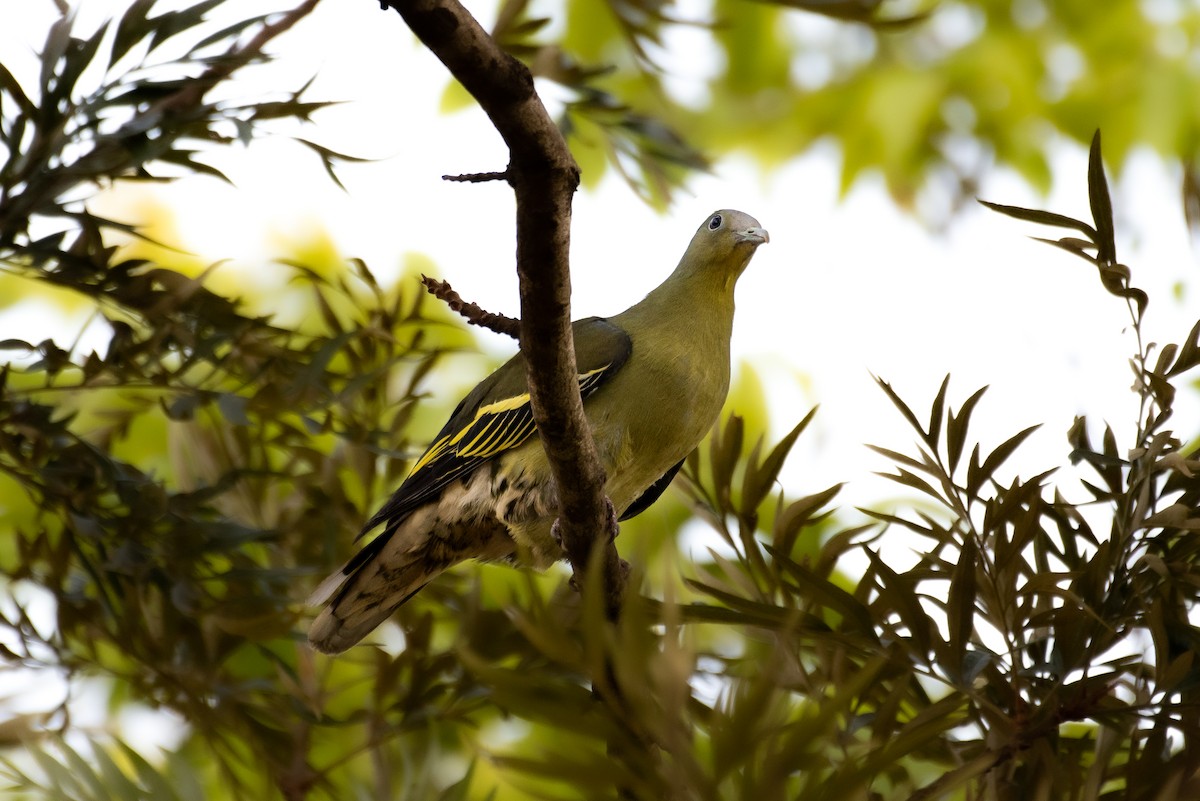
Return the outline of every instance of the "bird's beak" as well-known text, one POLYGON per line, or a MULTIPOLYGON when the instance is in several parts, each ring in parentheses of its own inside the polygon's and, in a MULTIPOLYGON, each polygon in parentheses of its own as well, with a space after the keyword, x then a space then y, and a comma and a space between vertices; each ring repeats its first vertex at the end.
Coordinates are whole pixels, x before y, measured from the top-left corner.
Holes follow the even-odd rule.
POLYGON ((748 242, 756 246, 766 243, 770 241, 769 234, 766 229, 758 227, 751 227, 737 233, 737 240, 740 242, 748 242))

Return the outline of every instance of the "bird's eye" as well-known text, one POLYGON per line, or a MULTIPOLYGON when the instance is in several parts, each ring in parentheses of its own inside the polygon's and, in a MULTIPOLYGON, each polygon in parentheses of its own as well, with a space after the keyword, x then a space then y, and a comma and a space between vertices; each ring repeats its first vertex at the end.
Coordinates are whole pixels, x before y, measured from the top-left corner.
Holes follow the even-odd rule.
POLYGON ((719 214, 713 216, 710 220, 708 227, 711 230, 716 230, 721 226, 722 222, 722 216, 719 214))

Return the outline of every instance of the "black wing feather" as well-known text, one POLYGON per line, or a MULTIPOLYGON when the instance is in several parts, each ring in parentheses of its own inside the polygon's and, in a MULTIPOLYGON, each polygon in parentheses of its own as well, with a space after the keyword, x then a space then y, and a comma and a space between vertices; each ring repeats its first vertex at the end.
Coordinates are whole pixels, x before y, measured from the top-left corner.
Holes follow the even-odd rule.
POLYGON ((642 493, 634 501, 618 519, 624 521, 636 516, 644 511, 656 501, 665 491, 684 464, 685 458, 672 467, 642 493))
MULTIPOLYGON (((419 506, 435 499, 452 482, 469 474, 500 454, 522 444, 537 432, 519 353, 477 386, 459 405, 399 488, 363 528, 359 538, 384 521, 393 527, 419 506)), ((584 343, 589 352, 603 354, 605 358, 602 364, 579 364, 580 397, 586 400, 626 363, 632 351, 632 342, 625 331, 602 318, 589 318, 573 324, 577 350, 584 343)))

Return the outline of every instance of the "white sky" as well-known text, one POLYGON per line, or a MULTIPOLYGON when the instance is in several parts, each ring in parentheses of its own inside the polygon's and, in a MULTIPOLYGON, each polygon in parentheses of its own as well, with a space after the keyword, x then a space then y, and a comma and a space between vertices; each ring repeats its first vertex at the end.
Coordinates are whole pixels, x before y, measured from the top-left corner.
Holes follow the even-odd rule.
MULTIPOLYGON (((976 413, 974 432, 989 449, 1028 424, 1045 423, 1011 465, 1025 476, 1065 462, 1065 432, 1077 413, 1112 423, 1127 444, 1136 408, 1127 361, 1134 348, 1124 305, 1104 292, 1089 264, 1026 238, 1054 233, 971 206, 938 235, 896 210, 876 179, 862 180, 846 200, 838 202, 838 154, 829 145, 764 176, 755 165, 735 159, 718 164, 714 175, 697 177, 665 217, 647 208, 616 178, 576 197, 573 254, 574 315, 613 314, 636 301, 670 272, 698 223, 715 208, 736 207, 757 216, 772 234, 739 285, 734 353, 767 375, 776 437, 819 402, 822 410, 786 469, 785 486, 792 495, 814 492, 836 481, 849 481, 841 505, 882 505, 900 489, 870 475, 889 466, 862 445, 868 442, 908 451, 914 438, 870 376, 888 379, 922 416, 947 371, 955 406, 985 382, 992 389, 976 413)), ((416 44, 395 13, 383 13, 369 0, 325 0, 316 14, 272 46, 278 63, 250 74, 244 96, 295 86, 316 73, 309 98, 347 101, 323 113, 302 135, 341 151, 379 160, 340 169, 346 194, 330 185, 314 155, 280 136, 213 159, 234 180, 236 189, 207 178, 186 179, 155 193, 178 213, 185 246, 214 261, 227 257, 248 270, 278 254, 280 241, 302 241, 313 228, 325 228, 347 256, 363 257, 380 277, 396 274, 404 253, 426 253, 461 294, 491 310, 517 314, 512 196, 505 184, 459 185, 441 182, 440 174, 502 169, 507 159, 498 136, 476 110, 441 117, 435 109, 447 79, 440 65, 416 44)), ((1180 341, 1196 316, 1190 285, 1196 263, 1180 208, 1177 175, 1149 155, 1135 157, 1114 187, 1119 254, 1152 298, 1146 328, 1154 341, 1180 341), (1182 301, 1169 300, 1175 283, 1186 282, 1182 301)), ((987 176, 980 195, 1000 203, 1041 207, 1087 219, 1086 151, 1073 143, 1055 145, 1056 190, 1045 200, 1003 170, 987 176)), ((55 11, 51 0, 8 0, 0 30, 0 59, 10 66, 33 56, 55 11)), ((0 316, 0 337, 40 338, 62 332, 38 307, 0 316)), ((1174 423, 1185 439, 1200 428, 1195 400, 1184 395, 1174 423)), ((670 52, 684 65, 704 57, 687 35, 670 52)), ((122 1, 87 0, 82 28, 122 1)), ((695 81, 704 69, 681 66, 675 82, 695 81)), ((510 343, 484 334, 484 346, 499 351, 510 343)))
MULTIPOLYGON (((766 175, 752 163, 734 159, 717 164, 715 175, 695 177, 665 217, 648 209, 615 176, 576 197, 573 254, 574 315, 613 314, 635 301, 670 272, 699 221, 714 208, 733 207, 755 214, 773 235, 739 285, 734 358, 749 360, 770 379, 775 434, 783 433, 817 401, 822 410, 787 473, 787 489, 800 494, 848 479, 847 503, 877 501, 891 490, 868 475, 887 466, 861 446, 865 441, 904 449, 913 439, 870 375, 886 378, 923 414, 945 373, 953 373, 952 398, 960 401, 985 382, 992 387, 975 418, 986 447, 1031 423, 1046 423, 1017 464, 1026 475, 1062 461, 1066 428, 1079 412, 1128 430, 1135 408, 1126 360, 1134 348, 1124 304, 1104 293, 1090 265, 1026 238, 1054 233, 971 206, 938 235, 894 208, 877 179, 862 180, 843 203, 837 199, 838 151, 829 145, 766 175)), ((212 159, 233 178, 237 188, 206 178, 187 179, 155 192, 178 212, 185 246, 214 261, 225 258, 249 268, 279 253, 279 241, 302 240, 313 228, 325 228, 347 255, 362 257, 382 277, 394 273, 406 252, 429 254, 456 289, 490 310, 517 313, 512 196, 505 184, 461 185, 442 182, 440 174, 501 169, 507 161, 501 140, 478 110, 439 116, 436 105, 448 79, 441 65, 409 35, 398 17, 365 0, 325 0, 315 14, 275 43, 276 64, 246 73, 245 100, 317 76, 308 98, 347 101, 322 113, 302 135, 340 151, 378 160, 340 168, 346 194, 331 186, 314 156, 281 135, 212 159)), ((1152 340, 1178 341, 1193 321, 1167 291, 1196 266, 1179 204, 1177 177, 1149 155, 1134 159, 1114 188, 1120 255, 1154 299, 1147 324, 1152 340)), ((1002 171, 987 176, 980 195, 1002 203, 1039 206, 1087 219, 1086 151, 1065 141, 1055 146, 1056 189, 1049 199, 1038 198, 1019 179, 1002 171)), ((0 31, 0 55, 35 51, 54 12, 51 0, 27 0, 15 24, 0 31)), ((671 48, 671 70, 682 93, 705 72, 703 39, 686 33, 671 48)), ((84 31, 122 0, 88 0, 79 25, 84 31)), ((1174 421, 1182 432, 1198 430, 1194 403, 1174 421)), ((501 338, 484 334, 484 346, 498 351, 512 347, 501 338)), ((258 0, 250 8, 276 7, 258 0)))

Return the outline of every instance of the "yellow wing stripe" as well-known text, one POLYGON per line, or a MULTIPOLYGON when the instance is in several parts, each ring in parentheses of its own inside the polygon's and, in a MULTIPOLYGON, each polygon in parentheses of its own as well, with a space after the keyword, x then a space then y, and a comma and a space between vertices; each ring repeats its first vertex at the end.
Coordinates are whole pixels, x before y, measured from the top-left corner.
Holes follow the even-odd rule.
POLYGON ((410 472, 410 476, 418 472, 449 449, 455 442, 467 433, 466 428, 453 437, 445 437, 432 445, 418 461, 410 472))
POLYGON ((459 456, 470 457, 486 458, 511 448, 523 441, 533 432, 534 426, 531 422, 525 425, 516 426, 514 420, 500 427, 495 431, 483 442, 475 444, 480 439, 459 450, 459 456))
POLYGON ((529 392, 501 400, 481 407, 478 411, 473 422, 478 421, 482 416, 498 414, 518 409, 528 404, 530 400, 529 392))
MULTIPOLYGON (((471 423, 452 435, 444 437, 431 445, 410 471, 410 476, 418 473, 432 462, 449 452, 456 452, 457 457, 472 457, 487 458, 517 445, 529 436, 536 427, 530 418, 513 417, 505 414, 523 409, 529 405, 530 393, 523 393, 479 407, 471 423), (468 436, 472 438, 465 444, 461 444, 468 436)), ((589 391, 611 365, 607 364, 578 376, 581 392, 589 391)))

